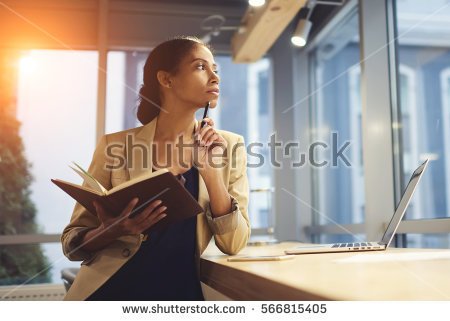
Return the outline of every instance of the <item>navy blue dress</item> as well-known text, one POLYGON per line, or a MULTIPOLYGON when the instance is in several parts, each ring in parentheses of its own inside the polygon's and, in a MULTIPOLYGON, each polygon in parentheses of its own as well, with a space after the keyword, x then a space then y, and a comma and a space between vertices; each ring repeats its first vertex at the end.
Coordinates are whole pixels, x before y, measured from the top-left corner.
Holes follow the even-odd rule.
MULTIPOLYGON (((103 285, 92 294, 86 300, 162 300, 204 300, 197 272, 195 256, 196 246, 196 228, 197 216, 172 225, 162 231, 151 232, 147 240, 142 242, 141 246, 137 253, 125 264, 103 285)), ((194 166, 186 172, 178 177, 185 180, 184 186, 194 198, 198 200, 198 171, 194 166)))

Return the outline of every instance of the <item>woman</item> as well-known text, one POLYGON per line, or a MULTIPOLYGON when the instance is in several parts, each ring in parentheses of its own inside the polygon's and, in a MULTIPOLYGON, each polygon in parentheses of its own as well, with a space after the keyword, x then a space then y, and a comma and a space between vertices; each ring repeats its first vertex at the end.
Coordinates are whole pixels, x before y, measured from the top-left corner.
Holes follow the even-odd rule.
POLYGON ((193 218, 171 226, 165 230, 144 235, 144 231, 165 217, 164 210, 172 204, 159 204, 159 200, 152 201, 138 216, 127 218, 137 201, 132 199, 125 209, 118 209, 118 213, 107 213, 99 204, 95 204, 97 213, 90 213, 77 202, 70 222, 64 230, 61 238, 64 254, 71 260, 82 260, 81 267, 65 298, 67 300, 203 300, 198 274, 199 258, 213 237, 217 246, 223 253, 231 255, 238 253, 246 244, 250 234, 250 226, 247 212, 248 198, 248 184, 246 172, 246 154, 242 136, 230 132, 214 129, 213 119, 205 118, 206 124, 203 128, 195 118, 195 112, 209 101, 212 109, 216 106, 218 97, 219 79, 211 50, 195 37, 178 37, 160 44, 153 49, 146 61, 137 116, 144 126, 103 136, 96 148, 88 171, 108 189, 146 172, 167 167, 198 201, 205 211, 193 218))

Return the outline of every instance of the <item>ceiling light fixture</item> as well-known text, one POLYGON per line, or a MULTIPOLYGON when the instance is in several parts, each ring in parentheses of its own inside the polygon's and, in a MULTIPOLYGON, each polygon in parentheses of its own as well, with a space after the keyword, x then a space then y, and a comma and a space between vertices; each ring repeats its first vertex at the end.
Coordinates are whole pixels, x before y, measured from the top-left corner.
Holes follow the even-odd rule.
POLYGON ((264 5, 265 4, 265 0, 249 0, 249 5, 253 7, 259 7, 264 5))
POLYGON ((301 19, 298 24, 291 38, 291 43, 298 47, 302 47, 306 45, 308 39, 309 33, 312 27, 312 22, 309 20, 305 19, 301 19))
POLYGON ((310 0, 305 7, 309 10, 306 17, 299 20, 296 28, 291 38, 291 43, 298 47, 302 47, 306 45, 313 23, 310 19, 312 13, 316 5, 327 5, 342 6, 346 0, 342 0, 341 2, 327 1, 322 1, 310 0))
POLYGON ((306 45, 310 31, 313 25, 311 21, 309 20, 312 13, 315 5, 315 1, 309 1, 306 7, 308 11, 306 18, 303 18, 299 20, 296 28, 291 38, 291 43, 298 47, 302 47, 306 45))

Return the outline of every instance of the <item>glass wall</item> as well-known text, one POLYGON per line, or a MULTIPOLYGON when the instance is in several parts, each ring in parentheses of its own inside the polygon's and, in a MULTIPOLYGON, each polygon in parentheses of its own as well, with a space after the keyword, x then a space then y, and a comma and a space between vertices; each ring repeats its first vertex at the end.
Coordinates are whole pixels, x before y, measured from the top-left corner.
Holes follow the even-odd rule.
POLYGON ((138 97, 139 90, 142 83, 142 77, 143 69, 148 53, 140 51, 108 51, 107 84, 106 115, 106 120, 105 129, 106 133, 111 133, 143 125, 137 119, 136 115, 137 111, 138 97))
MULTIPOLYGON (((313 170, 313 179, 312 183, 314 199, 313 224, 318 225, 329 224, 333 225, 357 223, 364 223, 364 177, 362 155, 361 115, 360 76, 361 71, 359 63, 360 56, 359 41, 358 12, 354 12, 349 15, 320 42, 310 55, 311 66, 310 77, 312 82, 311 109, 311 125, 312 139, 310 147, 310 160, 313 170), (343 157, 337 157, 340 150, 343 157)), ((345 241, 352 240, 353 236, 342 229, 343 235, 323 235, 320 241, 325 242, 345 241)))
MULTIPOLYGON (((73 160, 87 167, 90 162, 95 145, 96 104, 97 94, 97 71, 98 53, 93 51, 32 50, 22 53, 18 66, 16 111, 12 117, 20 122, 19 133, 20 137, 14 137, 14 132, 5 132, 3 138, 20 140, 23 144, 23 157, 29 164, 30 183, 28 188, 26 204, 22 204, 15 216, 6 210, 2 215, 2 235, 29 234, 60 234, 69 221, 75 202, 52 183, 50 178, 58 178, 81 184, 81 180, 68 166, 73 160), (35 229, 25 228, 35 224, 35 229)), ((62 268, 80 265, 69 261, 63 255, 60 243, 1 246, 0 284, 19 284, 26 281, 30 283, 49 282, 60 283, 60 272, 62 268)), ((14 175, 10 172, 3 175, 14 175)))
MULTIPOLYGON (((411 174, 418 164, 427 158, 431 160, 428 170, 416 192, 407 212, 406 219, 428 219, 449 217, 450 201, 450 23, 450 8, 447 1, 441 0, 422 1, 417 0, 396 1, 396 24, 398 32, 398 71, 401 145, 402 149, 401 162, 403 166, 403 189, 411 174)), ((421 246, 448 247, 450 239, 448 235, 437 235, 407 234, 407 246, 417 247, 421 246)))

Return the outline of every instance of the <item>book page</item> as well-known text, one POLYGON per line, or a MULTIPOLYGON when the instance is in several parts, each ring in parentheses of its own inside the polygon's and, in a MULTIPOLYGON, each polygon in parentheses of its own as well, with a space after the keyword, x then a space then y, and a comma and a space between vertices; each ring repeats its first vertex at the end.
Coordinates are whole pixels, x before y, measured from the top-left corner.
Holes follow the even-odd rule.
POLYGON ((73 183, 58 179, 52 179, 53 182, 65 191, 67 192, 65 189, 58 185, 60 184, 57 183, 63 183, 61 184, 71 186, 77 189, 82 190, 96 194, 100 196, 103 196, 104 194, 98 191, 88 187, 84 187, 73 183))
POLYGON ((100 193, 104 196, 107 192, 106 188, 103 187, 101 183, 96 180, 93 176, 86 171, 80 166, 76 163, 72 162, 76 167, 76 168, 69 165, 70 169, 71 168, 82 177, 91 188, 100 193))
POLYGON ((123 189, 127 187, 135 184, 138 182, 143 181, 152 177, 154 177, 158 176, 167 172, 169 172, 169 170, 165 168, 152 172, 150 170, 149 172, 134 178, 118 185, 106 192, 106 194, 111 194, 119 190, 123 189))

